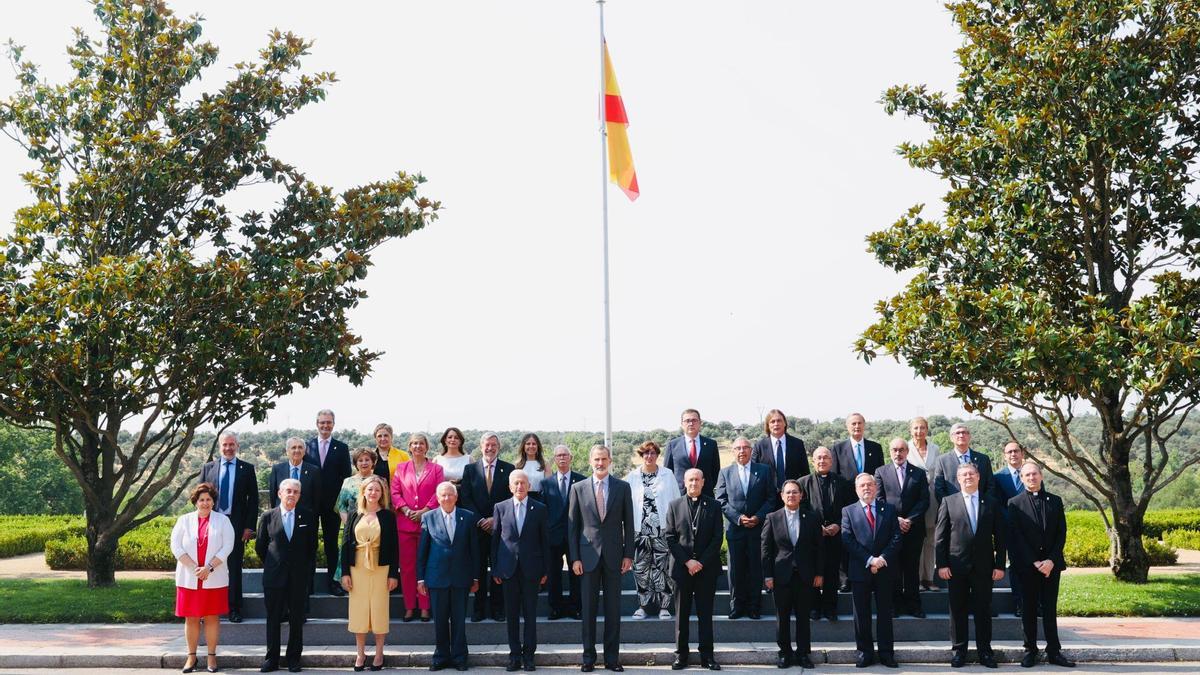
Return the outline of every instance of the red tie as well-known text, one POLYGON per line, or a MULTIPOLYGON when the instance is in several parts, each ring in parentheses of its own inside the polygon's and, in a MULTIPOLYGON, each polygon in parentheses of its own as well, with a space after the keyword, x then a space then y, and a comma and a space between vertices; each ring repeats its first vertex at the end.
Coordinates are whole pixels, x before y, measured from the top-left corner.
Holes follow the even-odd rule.
POLYGON ((696 446, 696 440, 691 438, 691 446, 689 456, 692 467, 697 467, 698 456, 696 446))
POLYGON ((872 513, 871 507, 869 505, 865 507, 866 518, 868 522, 872 532, 873 534, 875 530, 875 519, 872 513))

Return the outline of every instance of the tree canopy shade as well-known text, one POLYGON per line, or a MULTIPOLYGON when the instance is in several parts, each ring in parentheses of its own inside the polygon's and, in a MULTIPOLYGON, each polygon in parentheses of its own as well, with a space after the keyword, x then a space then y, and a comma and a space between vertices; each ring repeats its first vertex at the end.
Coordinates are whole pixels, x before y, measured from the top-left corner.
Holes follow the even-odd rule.
POLYGON ((869 236, 870 249, 885 267, 914 274, 901 293, 877 305, 878 319, 856 344, 867 361, 884 352, 903 360, 921 376, 953 390, 968 410, 1005 424, 1014 409, 1030 414, 1044 443, 1032 454, 1108 510, 1114 574, 1125 580, 1145 581, 1148 565, 1140 536, 1149 499, 1200 459, 1195 449, 1180 455, 1173 437, 1200 400, 1200 282, 1197 277, 1200 219, 1194 182, 1200 131, 1200 3, 1194 0, 1114 1, 956 1, 947 4, 965 40, 957 53, 960 72, 954 94, 931 93, 923 86, 896 86, 884 93, 886 112, 912 116, 928 124, 932 135, 926 142, 901 144, 898 151, 915 167, 935 173, 948 183, 943 219, 927 220, 916 205, 889 228, 869 236), (1088 409, 1097 412, 1104 428, 1097 446, 1081 445, 1071 429, 1077 413, 1088 409))
POLYGON ((440 205, 417 194, 421 176, 405 174, 341 192, 309 182, 300 170, 270 155, 264 142, 274 126, 304 106, 324 98, 332 73, 301 74, 300 61, 311 44, 289 33, 272 32, 255 62, 236 64, 232 79, 216 90, 185 98, 182 94, 217 57, 217 47, 201 41, 201 20, 176 18, 163 2, 151 0, 94 0, 95 12, 104 34, 95 41, 78 28, 67 50, 75 77, 61 86, 43 82, 33 64, 21 61, 21 48, 9 44, 20 90, 0 106, 0 130, 24 148, 35 167, 23 176, 35 199, 16 212, 13 234, 0 240, 0 414, 20 426, 53 430, 56 452, 81 486, 86 507, 91 585, 111 584, 117 538, 162 510, 147 505, 170 484, 198 426, 224 427, 244 417, 262 420, 276 398, 328 371, 360 384, 379 355, 362 348, 345 315, 365 294, 357 284, 367 274, 372 250, 387 240, 408 235, 433 220, 440 205), (230 213, 224 202, 235 190, 265 183, 280 196, 269 212, 230 213), (117 443, 124 425, 133 440, 117 443))

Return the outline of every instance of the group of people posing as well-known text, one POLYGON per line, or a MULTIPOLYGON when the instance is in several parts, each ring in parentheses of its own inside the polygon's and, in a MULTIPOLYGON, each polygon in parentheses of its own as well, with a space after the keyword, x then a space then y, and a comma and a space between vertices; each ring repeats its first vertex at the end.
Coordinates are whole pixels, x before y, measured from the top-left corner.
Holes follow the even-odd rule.
POLYGON ((1037 620, 1042 619, 1048 662, 1070 668, 1057 637, 1055 613, 1066 525, 1061 499, 1043 491, 1041 470, 1015 441, 1004 447, 1006 468, 993 474, 988 456, 971 449, 969 428, 957 423, 949 433, 954 448, 944 453, 930 441, 927 421, 913 419, 911 440, 892 439, 885 464, 882 446, 865 438, 866 420, 857 412, 846 419, 848 438, 808 454, 779 409, 770 411, 758 442, 735 438, 732 463, 722 468, 716 441, 700 435, 701 416, 690 408, 681 414, 682 434, 661 447, 649 440, 635 449, 643 462, 622 479, 610 475, 611 450, 599 444, 589 450, 590 477, 573 471, 570 447, 558 445, 547 462, 536 433, 522 437, 516 463, 499 460, 500 440, 494 432, 482 434, 479 460, 465 453, 463 432, 451 427, 441 435, 439 456, 431 459, 429 438, 412 433, 406 451, 392 446, 393 429, 384 423, 375 428, 376 447, 354 450, 333 438, 334 412, 318 412, 316 438, 287 440, 287 458, 272 468, 269 481, 271 508, 260 516, 254 466, 238 458, 238 436, 227 432, 219 438, 221 457, 205 465, 191 499, 197 510, 180 518, 171 537, 177 564, 177 615, 184 617, 189 654, 183 672, 195 670, 201 623, 206 635, 208 672, 215 672, 220 614, 241 622, 241 568, 244 546, 252 539, 263 566, 263 590, 267 613, 267 652, 261 672, 279 669, 282 623, 289 623, 285 666, 300 672, 304 617, 313 582, 317 547, 324 544, 329 593, 349 596, 349 628, 357 642, 356 671, 382 669, 391 592, 403 593, 404 621, 433 621, 435 641, 431 670, 468 668, 465 622, 489 619, 508 622, 509 671, 535 671, 537 595, 547 588, 551 619, 582 619, 582 671, 596 669, 596 617, 604 613, 603 667, 620 672, 621 575, 633 571, 639 605, 631 618, 675 619, 676 670, 689 667, 689 618, 697 615, 699 665, 715 671, 713 617, 723 540, 728 542, 729 619, 761 617, 763 588, 774 596, 779 667, 810 667, 810 621, 837 621, 837 592, 852 592, 857 664, 895 666, 892 619, 902 613, 923 617, 919 593, 939 581, 948 585, 954 667, 966 663, 968 613, 973 614, 979 663, 996 668, 990 645, 992 586, 1005 576, 1006 558, 1025 633, 1025 668, 1037 664, 1037 620), (373 635, 376 651, 368 664, 366 642, 373 635))

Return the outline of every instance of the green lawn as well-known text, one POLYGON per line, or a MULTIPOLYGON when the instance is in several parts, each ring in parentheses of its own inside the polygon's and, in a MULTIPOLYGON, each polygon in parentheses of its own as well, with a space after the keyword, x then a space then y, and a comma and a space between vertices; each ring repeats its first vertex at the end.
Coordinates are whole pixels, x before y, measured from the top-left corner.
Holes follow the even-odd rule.
MULTIPOLYGON (((43 580, 37 581, 0 579, 0 623, 131 622, 176 622, 173 612, 175 592, 173 579, 121 581, 115 588, 90 590, 82 580, 43 580)), ((1160 575, 1144 586, 1116 582, 1108 573, 1063 576, 1059 606, 1059 616, 1200 616, 1200 574, 1160 575)))

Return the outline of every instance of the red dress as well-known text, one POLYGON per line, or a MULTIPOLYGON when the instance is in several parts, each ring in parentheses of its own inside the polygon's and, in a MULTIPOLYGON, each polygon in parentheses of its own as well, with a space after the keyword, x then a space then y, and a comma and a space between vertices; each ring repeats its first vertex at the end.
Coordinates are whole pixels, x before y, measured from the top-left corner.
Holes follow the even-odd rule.
MULTIPOLYGON (((228 613, 228 587, 212 588, 203 588, 204 581, 197 580, 197 589, 190 589, 177 585, 175 616, 180 617, 200 617, 212 615, 219 615, 228 613)), ((198 518, 197 547, 197 560, 201 561, 205 560, 208 542, 209 518, 198 518)))

